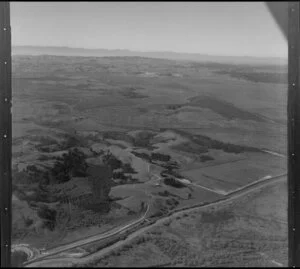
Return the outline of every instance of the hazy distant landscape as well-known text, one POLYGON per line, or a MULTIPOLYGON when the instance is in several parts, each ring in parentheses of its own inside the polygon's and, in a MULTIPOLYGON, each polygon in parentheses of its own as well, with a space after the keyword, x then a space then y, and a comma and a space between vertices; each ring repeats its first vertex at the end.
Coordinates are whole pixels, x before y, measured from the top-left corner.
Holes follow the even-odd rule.
POLYGON ((117 51, 23 46, 13 48, 13 239, 16 253, 29 252, 15 264, 20 266, 24 260, 35 259, 33 266, 52 264, 74 266, 223 266, 270 266, 287 264, 287 189, 286 185, 287 111, 287 63, 281 59, 226 57, 169 53, 144 53, 121 50, 117 51), (213 207, 208 204, 224 200, 213 207))
POLYGON ((237 64, 241 64, 268 65, 277 68, 281 65, 287 65, 287 60, 283 58, 275 57, 255 57, 227 56, 223 56, 209 55, 193 53, 182 53, 166 51, 158 51, 154 52, 148 51, 137 51, 122 49, 117 50, 101 49, 95 49, 73 48, 68 47, 32 46, 12 46, 12 55, 45 55, 68 56, 97 57, 139 57, 156 59, 183 60, 183 61, 210 62, 237 64))

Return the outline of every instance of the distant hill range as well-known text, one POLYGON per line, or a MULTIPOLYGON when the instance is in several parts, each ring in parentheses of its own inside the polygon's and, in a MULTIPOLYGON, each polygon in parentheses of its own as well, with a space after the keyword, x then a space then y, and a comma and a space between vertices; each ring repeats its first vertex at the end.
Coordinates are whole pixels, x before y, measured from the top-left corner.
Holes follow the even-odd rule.
POLYGON ((282 58, 254 57, 232 56, 220 56, 206 55, 195 53, 181 53, 165 51, 157 52, 145 52, 125 50, 92 49, 61 47, 25 46, 12 46, 12 55, 45 55, 68 56, 100 57, 141 57, 161 59, 180 60, 188 61, 205 62, 231 63, 234 64, 260 64, 267 65, 265 64, 287 65, 287 59, 282 58))

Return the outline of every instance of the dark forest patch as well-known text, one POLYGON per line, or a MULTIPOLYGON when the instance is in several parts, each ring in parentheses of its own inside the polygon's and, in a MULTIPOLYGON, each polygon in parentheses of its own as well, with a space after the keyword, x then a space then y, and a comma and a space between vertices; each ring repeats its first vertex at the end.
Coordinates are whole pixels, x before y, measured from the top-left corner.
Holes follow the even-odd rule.
POLYGON ((203 135, 193 135, 188 133, 181 130, 176 130, 177 133, 181 135, 190 139, 192 141, 189 143, 183 143, 172 147, 175 149, 180 150, 185 152, 196 153, 196 154, 207 153, 209 149, 213 149, 222 150, 225 152, 239 154, 237 153, 248 152, 257 152, 262 151, 258 148, 252 147, 223 142, 218 140, 212 139, 210 137, 203 135))
POLYGON ((222 116, 227 119, 232 120, 232 119, 251 120, 257 121, 261 122, 264 121, 262 118, 255 114, 244 110, 239 108, 228 102, 221 100, 208 96, 196 96, 198 97, 191 98, 190 101, 189 105, 192 106, 199 106, 203 108, 207 108, 222 116))

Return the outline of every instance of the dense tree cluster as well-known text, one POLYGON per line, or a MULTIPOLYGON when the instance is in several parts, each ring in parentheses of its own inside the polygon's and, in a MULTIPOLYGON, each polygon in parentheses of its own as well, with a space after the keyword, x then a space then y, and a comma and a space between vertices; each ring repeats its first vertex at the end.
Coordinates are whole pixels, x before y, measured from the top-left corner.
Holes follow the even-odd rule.
POLYGON ((104 164, 105 164, 111 167, 112 170, 118 169, 122 167, 122 162, 115 157, 112 153, 108 151, 104 154, 102 159, 104 164))
POLYGON ((151 153, 151 157, 153 160, 157 160, 167 162, 172 158, 168 155, 163 154, 159 153, 151 153))
POLYGON ((85 156, 82 152, 75 148, 75 149, 70 150, 55 162, 54 166, 51 171, 52 176, 54 177, 57 182, 61 183, 69 181, 72 177, 82 177, 86 176, 86 171, 88 166, 85 160, 85 156))
POLYGON ((145 153, 141 153, 133 151, 132 152, 135 156, 145 160, 149 162, 151 162, 151 156, 145 153))
POLYGON ((56 222, 56 220, 57 212, 53 209, 49 208, 46 206, 41 206, 38 211, 38 216, 44 220, 44 225, 50 230, 54 230, 56 222))
POLYGON ((169 185, 176 188, 182 188, 187 187, 184 184, 172 177, 167 177, 165 178, 164 179, 164 184, 169 185))
POLYGON ((136 174, 137 173, 132 167, 129 163, 124 163, 122 167, 124 173, 136 174))

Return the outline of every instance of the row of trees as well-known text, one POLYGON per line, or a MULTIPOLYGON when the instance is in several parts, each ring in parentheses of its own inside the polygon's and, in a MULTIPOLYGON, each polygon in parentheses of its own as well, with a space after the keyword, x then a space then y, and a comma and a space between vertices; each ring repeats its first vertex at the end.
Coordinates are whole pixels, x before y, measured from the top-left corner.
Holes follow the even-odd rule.
POLYGON ((168 177, 164 178, 164 184, 169 185, 176 188, 182 188, 186 187, 185 184, 184 184, 172 177, 168 177))

